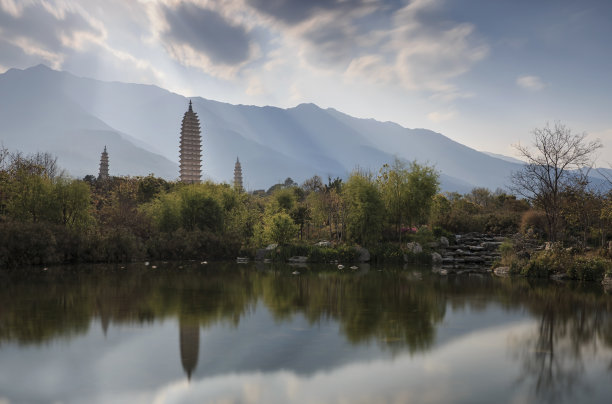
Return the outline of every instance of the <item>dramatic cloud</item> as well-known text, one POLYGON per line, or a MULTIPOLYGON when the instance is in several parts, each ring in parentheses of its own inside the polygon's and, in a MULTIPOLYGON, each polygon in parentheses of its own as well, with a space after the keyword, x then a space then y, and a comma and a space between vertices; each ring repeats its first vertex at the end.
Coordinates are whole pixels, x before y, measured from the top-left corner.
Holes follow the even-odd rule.
POLYGON ((236 65, 248 60, 249 56, 250 40, 245 28, 232 23, 215 11, 189 3, 180 3, 176 7, 162 6, 163 15, 168 25, 168 30, 162 34, 171 47, 185 45, 197 52, 205 54, 213 63, 229 65, 236 65))
MULTIPOLYGON (((9 0, 0 1, 0 42, 5 42, 19 48, 26 55, 33 55, 55 67, 60 67, 66 53, 81 46, 83 38, 99 38, 105 35, 103 26, 84 14, 78 6, 73 6, 63 3, 50 2, 38 3, 15 3, 9 0)), ((0 58, 0 63, 6 63, 4 53, 0 58)))
POLYGON ((267 0, 246 0, 246 3, 252 7, 270 16, 287 24, 298 24, 313 17, 318 13, 333 11, 348 12, 360 7, 368 3, 374 3, 377 1, 357 0, 267 0))
POLYGON ((542 82, 542 80, 537 76, 524 75, 517 78, 515 83, 520 87, 527 90, 534 91, 539 91, 545 88, 546 84, 542 82))
POLYGON ((441 2, 434 0, 415 0, 406 6, 394 12, 387 30, 376 30, 369 37, 369 43, 358 36, 358 53, 352 60, 346 71, 346 78, 356 80, 365 79, 376 83, 399 84, 405 89, 411 91, 424 91, 431 94, 430 99, 445 102, 469 97, 473 94, 460 90, 452 83, 453 79, 469 71, 473 65, 484 59, 488 53, 488 45, 475 34, 475 28, 472 24, 449 21, 436 13, 441 2))

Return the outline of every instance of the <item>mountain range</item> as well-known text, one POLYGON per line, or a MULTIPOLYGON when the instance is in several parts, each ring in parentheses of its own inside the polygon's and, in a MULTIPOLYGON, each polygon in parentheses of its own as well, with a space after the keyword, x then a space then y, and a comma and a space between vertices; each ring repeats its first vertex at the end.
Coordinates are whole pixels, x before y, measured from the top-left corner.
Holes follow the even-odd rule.
POLYGON ((395 157, 434 166, 441 174, 441 186, 444 191, 469 192, 473 187, 504 188, 509 182, 510 173, 520 168, 520 163, 507 158, 478 151, 456 142, 441 134, 425 129, 408 129, 394 123, 352 117, 334 109, 323 109, 313 104, 302 104, 290 109, 229 104, 198 97, 187 98, 153 85, 107 82, 84 78, 40 65, 23 70, 11 69, 0 75, 0 141, 10 150, 19 150, 26 153, 45 151, 58 156, 58 164, 74 176, 97 175, 100 156, 105 144, 109 151, 111 175, 146 175, 151 173, 170 180, 178 178, 178 150, 181 121, 190 99, 199 117, 202 129, 203 161, 203 177, 218 181, 231 182, 236 158, 240 158, 246 189, 266 188, 289 177, 299 183, 316 174, 324 178, 340 176, 344 178, 355 168, 377 171, 383 164, 392 162, 395 157))

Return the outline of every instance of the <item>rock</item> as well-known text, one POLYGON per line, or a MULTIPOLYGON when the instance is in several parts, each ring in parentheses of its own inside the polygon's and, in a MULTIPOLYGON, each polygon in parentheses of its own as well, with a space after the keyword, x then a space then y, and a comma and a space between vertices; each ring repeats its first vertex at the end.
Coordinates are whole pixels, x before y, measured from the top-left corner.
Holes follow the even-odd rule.
POLYGON ((444 248, 448 248, 449 246, 449 241, 446 237, 442 236, 439 241, 440 247, 444 248))
POLYGON ((303 256, 294 256, 287 259, 287 261, 291 263, 303 263, 307 262, 308 258, 309 257, 303 256))
POLYGON ((278 244, 274 243, 276 244, 271 244, 266 247, 266 250, 273 250, 277 248, 278 246, 278 244))
POLYGON ((331 247, 332 245, 330 241, 322 240, 315 244, 316 246, 321 247, 331 247))
POLYGON ((501 277, 508 277, 510 274, 510 267, 505 266, 503 267, 498 267, 493 270, 494 274, 501 277))
POLYGON ((407 244, 407 248, 409 252, 416 253, 422 253, 423 251, 422 246, 417 242, 410 242, 408 243, 407 244))
POLYGON ((442 264, 443 262, 443 258, 439 253, 435 252, 433 252, 432 255, 432 262, 434 266, 437 266, 442 264))
POLYGON ((435 249, 441 246, 440 245, 437 241, 433 241, 435 242, 431 242, 427 243, 427 246, 431 249, 435 249))
POLYGON ((261 261, 265 259, 265 254, 266 256, 267 249, 257 249, 255 257, 256 262, 257 261, 261 261))
POLYGON ((361 247, 355 247, 355 249, 358 255, 358 258, 359 262, 366 262, 370 261, 370 254, 368 249, 361 247))
POLYGON ((569 280, 569 276, 565 273, 562 272, 560 273, 551 274, 550 279, 554 280, 559 281, 569 280))
POLYGON ((501 244, 501 242, 485 242, 480 245, 483 247, 483 248, 489 251, 496 250, 501 244))
POLYGON ((602 279, 602 285, 607 288, 605 289, 612 288, 612 275, 608 274, 607 273, 604 277, 603 281, 602 279))

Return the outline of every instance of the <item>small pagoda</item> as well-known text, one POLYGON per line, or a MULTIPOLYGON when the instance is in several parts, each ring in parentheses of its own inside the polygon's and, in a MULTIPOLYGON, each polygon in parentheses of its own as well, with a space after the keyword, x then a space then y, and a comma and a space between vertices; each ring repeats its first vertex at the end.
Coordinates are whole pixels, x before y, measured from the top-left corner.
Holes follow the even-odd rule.
POLYGON ((109 178, 109 160, 106 145, 101 155, 100 162, 98 180, 105 180, 109 178))
POLYGON ((192 108, 192 103, 190 99, 188 111, 184 115, 182 122, 180 141, 180 180, 185 183, 198 184, 201 180, 201 148, 200 123, 197 115, 192 108))
POLYGON ((243 181, 241 165, 239 160, 237 156, 237 158, 234 170, 234 189, 238 191, 243 191, 243 181))

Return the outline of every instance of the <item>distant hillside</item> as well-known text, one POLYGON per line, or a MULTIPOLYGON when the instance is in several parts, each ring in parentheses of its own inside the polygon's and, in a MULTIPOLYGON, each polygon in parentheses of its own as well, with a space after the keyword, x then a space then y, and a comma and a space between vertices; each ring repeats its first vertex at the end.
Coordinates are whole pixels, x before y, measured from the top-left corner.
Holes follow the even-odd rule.
MULTIPOLYGON (((511 172, 521 166, 469 148, 442 135, 425 129, 407 129, 393 123, 354 118, 333 109, 324 110, 312 104, 304 104, 288 109, 227 104, 195 97, 192 106, 199 116, 203 130, 203 171, 205 176, 218 181, 231 181, 236 156, 241 160, 246 187, 250 189, 265 188, 290 176, 298 183, 314 175, 344 177, 356 167, 377 171, 382 164, 392 161, 394 156, 434 165, 441 173, 443 190, 466 192, 477 185, 493 189, 506 186, 511 172)), ((152 172, 169 180, 178 177, 178 144, 181 120, 189 99, 155 86, 101 81, 77 77, 39 65, 25 70, 11 69, 0 76, 0 138, 6 147, 26 151, 49 151, 57 155, 61 165, 77 176, 97 173, 100 154, 105 144, 109 147, 111 175, 144 175, 152 172)))

